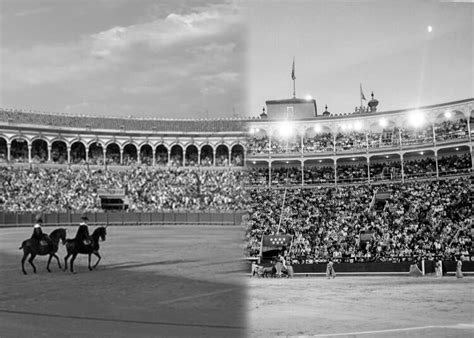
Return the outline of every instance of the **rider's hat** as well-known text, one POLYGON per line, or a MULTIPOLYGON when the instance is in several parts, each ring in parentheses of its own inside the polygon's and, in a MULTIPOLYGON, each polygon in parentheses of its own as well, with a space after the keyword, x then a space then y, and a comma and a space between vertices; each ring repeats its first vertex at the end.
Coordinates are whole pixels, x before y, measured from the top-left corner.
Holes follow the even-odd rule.
POLYGON ((35 230, 36 228, 40 228, 42 227, 38 224, 35 224, 34 226, 35 230))

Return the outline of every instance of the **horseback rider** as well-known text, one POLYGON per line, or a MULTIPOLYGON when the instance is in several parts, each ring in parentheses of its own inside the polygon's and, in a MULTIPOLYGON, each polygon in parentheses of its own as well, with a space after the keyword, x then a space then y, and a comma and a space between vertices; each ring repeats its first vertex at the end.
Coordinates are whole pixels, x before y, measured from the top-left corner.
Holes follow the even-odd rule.
POLYGON ((92 239, 90 236, 87 222, 89 221, 88 217, 84 214, 81 218, 82 222, 79 225, 76 236, 77 239, 81 239, 81 243, 86 246, 88 246, 92 245, 92 239))
MULTIPOLYGON (((278 255, 277 261, 281 262, 284 269, 284 270, 288 270, 287 268, 286 261, 284 256, 285 255, 280 252, 278 255)), ((285 253, 286 255, 286 251, 285 249, 285 253)))
POLYGON ((52 240, 50 238, 47 234, 43 233, 41 226, 43 222, 41 215, 37 215, 35 219, 35 222, 33 232, 31 239, 33 239, 37 241, 40 246, 47 246, 51 247, 53 244, 52 240))

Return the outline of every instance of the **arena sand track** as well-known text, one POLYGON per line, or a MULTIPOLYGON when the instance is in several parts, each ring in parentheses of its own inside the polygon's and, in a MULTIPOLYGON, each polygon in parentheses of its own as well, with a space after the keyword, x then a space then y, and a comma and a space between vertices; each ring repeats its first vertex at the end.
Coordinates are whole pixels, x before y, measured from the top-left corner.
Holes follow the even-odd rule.
MULTIPOLYGON (((81 254, 76 260, 76 274, 60 271, 55 261, 51 263, 52 274, 46 271, 46 257, 37 257, 35 261, 38 271, 35 276, 29 263, 25 264, 28 276, 22 274, 20 265, 22 253, 18 248, 23 240, 31 236, 31 228, 0 229, 0 337, 143 337, 174 336, 237 337, 246 335, 246 289, 243 284, 245 280, 242 273, 246 267, 241 260, 243 249, 243 230, 239 227, 208 226, 180 226, 164 227, 160 226, 118 227, 110 226, 106 241, 101 243, 102 260, 97 269, 91 272, 87 269, 87 256, 81 254)), ((77 227, 68 227, 67 238, 75 236, 77 227)), ((62 260, 65 255, 65 248, 61 245, 58 252, 62 260)), ((45 227, 44 231, 48 233, 55 229, 45 227)))
POLYGON ((473 296, 474 278, 470 277, 458 280, 454 277, 445 277, 438 279, 434 277, 344 277, 328 280, 323 277, 284 279, 249 279, 249 336, 256 337, 289 335, 306 336, 391 337, 474 337, 474 313, 473 296))

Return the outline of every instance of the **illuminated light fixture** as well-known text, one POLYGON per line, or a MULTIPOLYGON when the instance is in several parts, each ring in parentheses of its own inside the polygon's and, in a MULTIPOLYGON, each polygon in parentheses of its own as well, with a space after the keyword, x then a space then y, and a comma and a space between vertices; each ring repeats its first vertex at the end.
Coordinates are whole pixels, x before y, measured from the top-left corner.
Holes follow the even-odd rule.
POLYGON ((308 94, 308 95, 305 96, 305 98, 308 102, 309 101, 313 100, 313 97, 312 96, 308 94))
POLYGON ((422 155, 425 153, 423 151, 419 153, 422 155))
POLYGON ((287 121, 283 121, 278 125, 278 129, 281 136, 285 138, 289 137, 292 133, 292 124, 287 121))
POLYGON ((410 125, 416 128, 420 127, 424 124, 425 120, 425 115, 420 111, 416 110, 409 113, 409 121, 410 125))
POLYGON ((256 127, 255 132, 259 132, 260 130, 261 129, 257 128, 256 127))
POLYGON ((289 162, 290 161, 286 161, 287 165, 289 162))
POLYGON ((344 130, 348 129, 348 128, 347 124, 341 124, 341 129, 344 130))
POLYGON ((255 129, 251 128, 250 130, 250 134, 254 134, 255 133, 255 129))
POLYGON ((460 150, 458 149, 460 148, 455 148, 456 151, 460 150))
POLYGON ((319 163, 323 162, 321 161, 323 160, 319 160, 319 163))
POLYGON ((256 161, 253 161, 253 164, 256 164, 256 161))
POLYGON ((384 156, 387 158, 389 158, 389 155, 384 156))
POLYGON ((361 130, 363 126, 361 121, 356 121, 354 124, 354 129, 358 131, 360 131, 361 130))
POLYGON ((321 125, 317 124, 314 126, 314 131, 317 132, 321 132, 322 130, 322 129, 321 125))
POLYGON ((352 161, 355 161, 355 158, 352 158, 352 161))
POLYGON ((381 118, 379 121, 379 125, 384 128, 385 127, 388 125, 388 121, 384 118, 381 118))
POLYGON ((444 116, 448 119, 450 119, 452 117, 452 113, 450 111, 446 111, 444 114, 444 116))

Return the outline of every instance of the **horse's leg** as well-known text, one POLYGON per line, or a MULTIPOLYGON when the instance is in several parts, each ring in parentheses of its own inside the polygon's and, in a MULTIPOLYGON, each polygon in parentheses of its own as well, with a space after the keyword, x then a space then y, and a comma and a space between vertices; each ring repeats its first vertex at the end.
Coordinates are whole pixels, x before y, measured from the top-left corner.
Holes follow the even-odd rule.
POLYGON ((64 259, 64 271, 67 271, 67 262, 68 258, 72 255, 71 254, 68 250, 68 252, 64 259))
POLYGON ((49 257, 47 264, 47 271, 50 272, 51 272, 50 268, 49 268, 52 257, 52 254, 50 254, 49 257))
POLYGON ((101 259, 101 257, 99 253, 98 252, 94 252, 94 253, 98 258, 98 260, 97 261, 93 267, 93 269, 95 269, 99 263, 101 259))
POLYGON ((22 268, 22 272, 26 275, 27 275, 27 273, 24 267, 24 263, 28 255, 28 254, 25 250, 24 253, 23 257, 21 261, 22 268))
POLYGON ((33 268, 34 273, 38 272, 36 270, 35 264, 34 266, 33 261, 36 255, 31 254, 30 259, 28 260, 30 264, 33 268))
POLYGON ((89 253, 88 256, 88 267, 90 271, 92 271, 91 262, 91 253, 89 253))
POLYGON ((62 269, 59 258, 56 254, 55 252, 53 255, 53 257, 57 258, 56 259, 58 264, 59 269, 62 269))
POLYGON ((77 253, 74 253, 72 256, 72 257, 70 261, 70 270, 73 274, 74 272, 73 265, 75 260, 77 256, 77 253))

